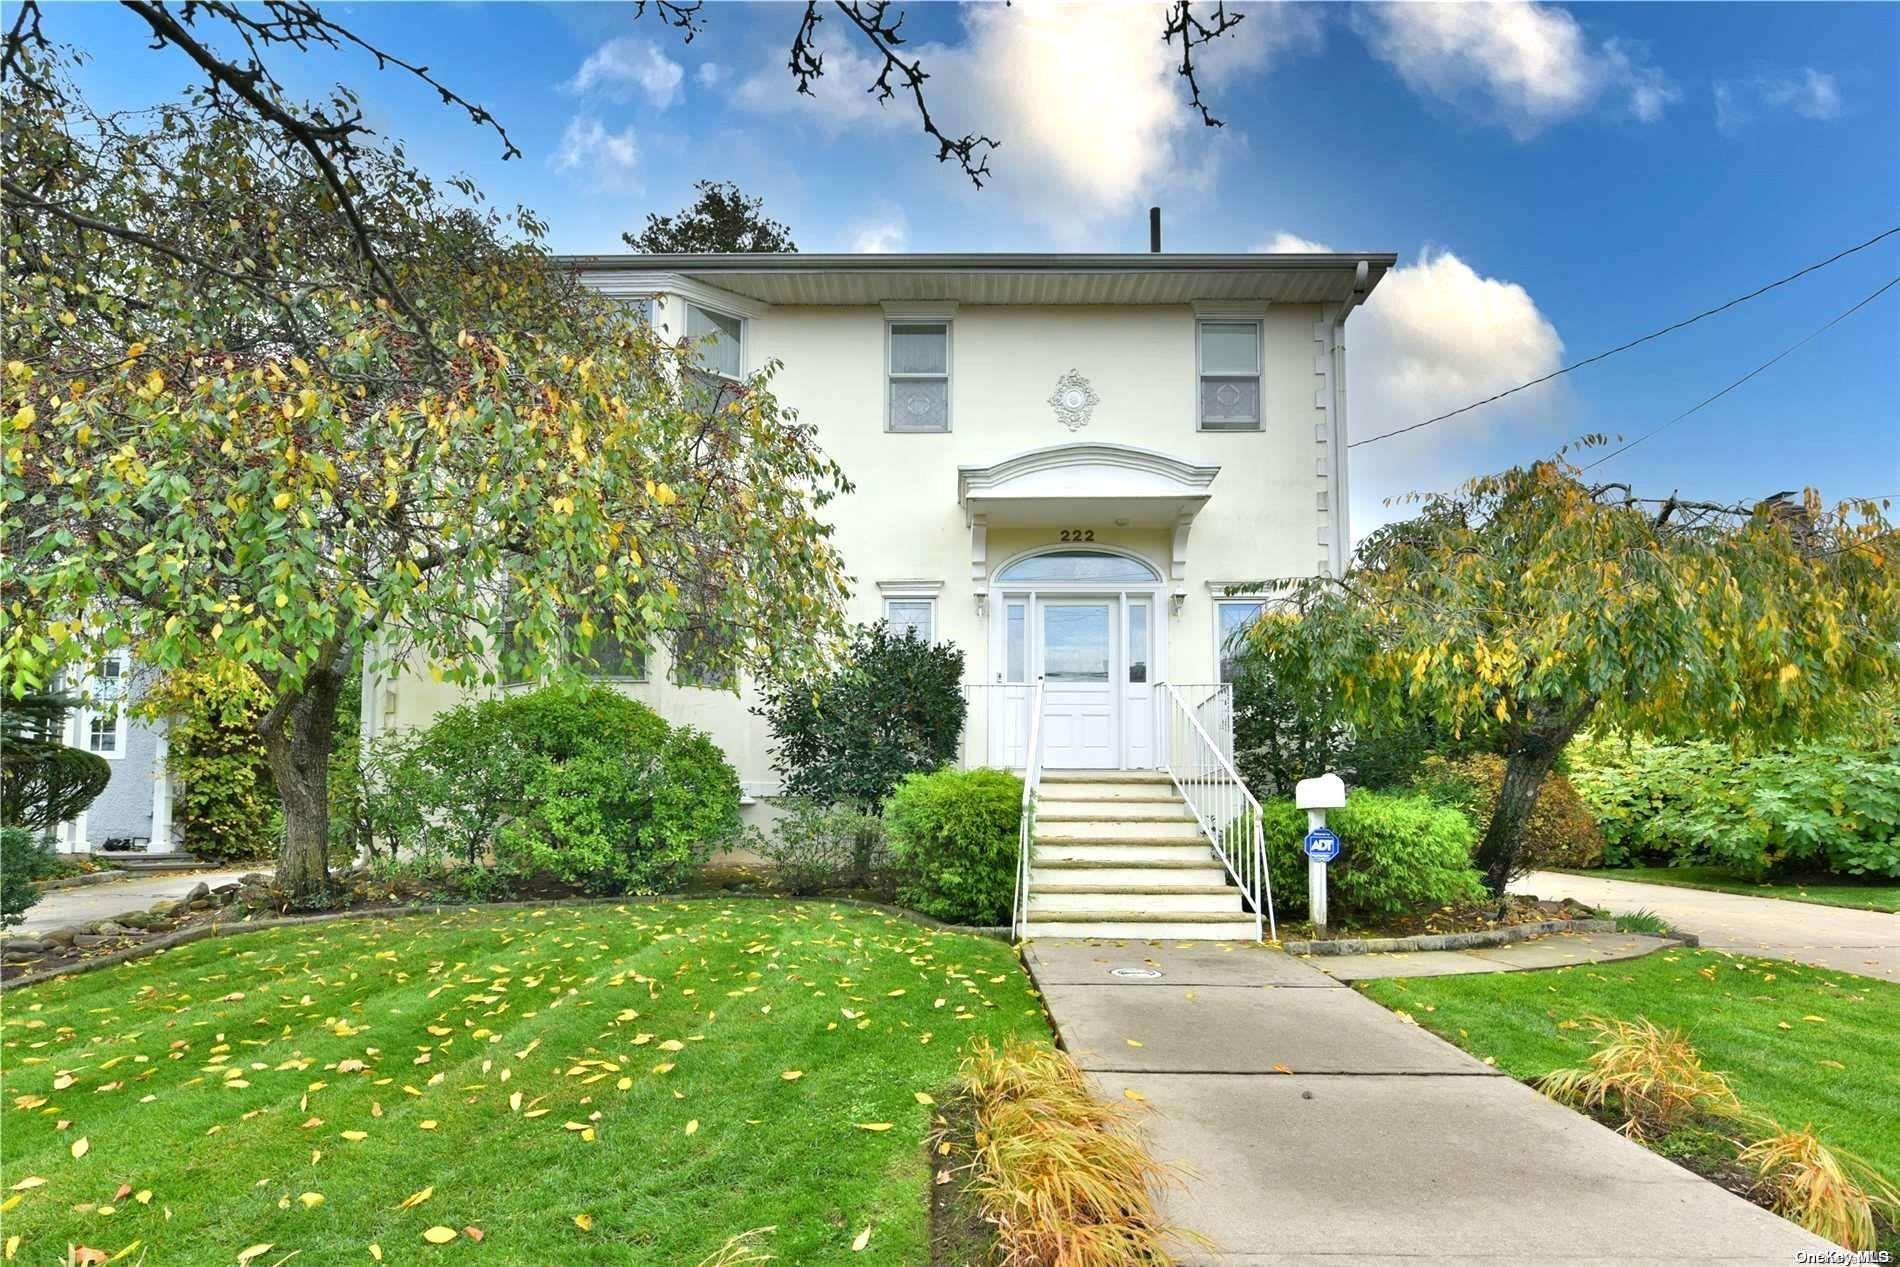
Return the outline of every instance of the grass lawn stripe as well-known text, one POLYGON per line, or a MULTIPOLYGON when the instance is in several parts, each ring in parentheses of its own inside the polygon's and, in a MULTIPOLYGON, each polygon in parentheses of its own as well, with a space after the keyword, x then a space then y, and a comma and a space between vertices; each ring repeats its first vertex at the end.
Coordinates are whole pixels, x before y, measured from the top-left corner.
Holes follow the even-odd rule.
POLYGON ((1795 1129, 1811 1122, 1825 1142, 1862 1155, 1892 1180, 1900 1177, 1900 985, 1813 967, 1706 951, 1674 951, 1614 964, 1526 972, 1365 982, 1364 993, 1480 1057, 1490 1056, 1513 1077, 1532 1080, 1555 1068, 1583 1064, 1591 1052, 1584 1029, 1564 1027, 1589 1015, 1622 1019, 1646 1018, 1659 1025, 1682 1028, 1709 1068, 1728 1073, 1742 1101, 1795 1129))
POLYGON ((30 1175, 47 1179, 6 1216, 26 1248, 81 1243, 112 1252, 143 1238, 152 1262, 231 1261, 242 1247, 266 1241, 318 1261, 362 1261, 373 1240, 393 1262, 455 1251, 422 1244, 421 1230, 437 1224, 483 1229, 490 1262, 694 1263, 740 1231, 776 1224, 760 1247, 795 1262, 906 1262, 924 1255, 927 1166, 919 1146, 931 1113, 913 1097, 949 1081, 961 1045, 974 1035, 1047 1034, 1039 1006, 1009 947, 850 907, 711 901, 343 922, 197 943, 148 960, 7 995, 4 1022, 4 1188, 30 1175), (222 1034, 231 1064, 265 1063, 236 1090, 203 1073, 222 1034), (110 1202, 120 1182, 155 1192, 150 1208, 122 1200, 110 1216, 73 1206, 110 1202), (590 1085, 567 1072, 588 1058, 620 1066, 590 1085), (513 1091, 551 1111, 533 1120, 508 1109, 513 1091), (562 1128, 600 1110, 593 1143, 562 1128), (415 1210, 394 1209, 406 1195, 433 1184, 436 1195, 415 1210), (849 1242, 869 1224, 871 1249, 854 1256, 849 1242), (337 1073, 335 1061, 365 1059, 366 1073, 337 1073), (84 1134, 93 1151, 75 1161, 68 1146, 84 1134), (62 1092, 50 1086, 62 1068, 78 1080, 62 1092), (297 1203, 303 1191, 325 1196, 315 1210, 297 1203), (191 1044, 183 1059, 167 1058, 177 1040, 191 1044))

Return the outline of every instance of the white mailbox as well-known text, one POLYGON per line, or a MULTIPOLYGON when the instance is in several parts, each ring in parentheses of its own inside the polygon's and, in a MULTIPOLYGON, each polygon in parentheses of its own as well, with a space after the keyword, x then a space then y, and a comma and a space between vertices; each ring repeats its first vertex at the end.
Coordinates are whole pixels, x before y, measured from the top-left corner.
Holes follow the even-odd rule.
POLYGON ((1323 810, 1343 807, 1346 802, 1346 787, 1337 774, 1327 773, 1317 777, 1301 780, 1296 783, 1295 794, 1296 807, 1303 810, 1323 810))

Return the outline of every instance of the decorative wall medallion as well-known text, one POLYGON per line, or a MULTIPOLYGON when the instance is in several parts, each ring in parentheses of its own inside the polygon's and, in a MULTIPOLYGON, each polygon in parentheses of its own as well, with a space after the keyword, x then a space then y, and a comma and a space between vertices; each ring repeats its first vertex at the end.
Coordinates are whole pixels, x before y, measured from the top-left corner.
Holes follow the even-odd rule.
POLYGON ((1060 377, 1048 403, 1055 411, 1057 421, 1070 430, 1077 431, 1090 422, 1094 407, 1099 403, 1099 398, 1088 380, 1073 368, 1060 377))

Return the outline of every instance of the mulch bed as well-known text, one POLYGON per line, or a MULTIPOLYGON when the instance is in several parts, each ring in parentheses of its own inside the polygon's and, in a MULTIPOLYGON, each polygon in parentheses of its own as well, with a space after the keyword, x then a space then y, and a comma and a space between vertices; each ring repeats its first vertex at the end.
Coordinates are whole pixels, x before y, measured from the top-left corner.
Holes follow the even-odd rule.
POLYGON ((992 1261, 995 1233, 966 1189, 970 1176, 967 1164, 953 1161, 954 1156, 969 1157, 974 1141, 973 1115, 967 1102, 951 1088, 937 1094, 939 1124, 926 1146, 926 1161, 931 1178, 928 1188, 930 1267, 984 1267, 992 1261), (937 1145, 946 1141, 953 1144, 953 1156, 944 1156, 937 1145))
MULTIPOLYGON (((1548 901, 1512 893, 1501 899, 1454 903, 1426 912, 1393 917, 1364 919, 1348 917, 1329 926, 1327 936, 1333 938, 1403 937, 1491 931, 1516 925, 1549 921, 1599 918, 1598 910, 1570 899, 1548 901)), ((1281 940, 1304 940, 1314 935, 1313 926, 1306 920, 1279 921, 1281 940)))

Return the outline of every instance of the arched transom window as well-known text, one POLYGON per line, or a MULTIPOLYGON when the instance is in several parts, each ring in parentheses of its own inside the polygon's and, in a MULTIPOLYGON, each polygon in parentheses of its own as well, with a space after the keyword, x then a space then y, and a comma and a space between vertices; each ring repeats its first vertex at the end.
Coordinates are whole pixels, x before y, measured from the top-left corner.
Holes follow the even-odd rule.
POLYGON ((1006 583, 1097 582, 1151 584, 1159 580, 1158 573, 1141 561, 1122 555, 1100 551, 1078 550, 1058 550, 1035 555, 1015 561, 1002 569, 997 579, 1006 583))

